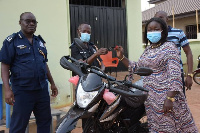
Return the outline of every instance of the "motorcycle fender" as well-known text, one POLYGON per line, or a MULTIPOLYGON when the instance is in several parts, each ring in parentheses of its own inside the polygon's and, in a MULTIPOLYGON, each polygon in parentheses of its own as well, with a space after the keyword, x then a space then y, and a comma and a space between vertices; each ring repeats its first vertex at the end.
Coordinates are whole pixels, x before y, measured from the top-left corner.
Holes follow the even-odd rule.
POLYGON ((195 69, 194 73, 199 73, 200 72, 200 68, 196 70, 195 69))
POLYGON ((78 106, 73 105, 75 106, 72 106, 65 116, 64 115, 58 123, 56 129, 56 133, 64 133, 72 131, 74 129, 75 129, 77 122, 80 118, 85 112, 85 110, 77 107, 78 106))

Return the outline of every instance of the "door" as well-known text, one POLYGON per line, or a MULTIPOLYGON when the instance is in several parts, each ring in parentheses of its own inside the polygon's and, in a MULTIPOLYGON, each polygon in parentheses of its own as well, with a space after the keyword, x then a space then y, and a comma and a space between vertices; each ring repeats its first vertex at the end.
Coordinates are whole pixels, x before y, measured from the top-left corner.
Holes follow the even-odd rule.
MULTIPOLYGON (((125 8, 117 7, 94 6, 84 5, 76 5, 70 4, 70 21, 71 35, 71 39, 73 42, 73 38, 77 37, 77 29, 79 25, 79 24, 84 23, 90 24, 92 29, 91 36, 91 42, 92 42, 99 48, 103 47, 108 48, 115 47, 113 46, 119 45, 123 46, 126 58, 127 56, 127 39, 126 18, 126 12, 125 8)), ((118 67, 118 71, 121 71, 126 70, 128 69, 123 66, 123 64, 119 63, 118 67)), ((116 54, 112 48, 113 53, 113 57, 116 57, 116 54)))

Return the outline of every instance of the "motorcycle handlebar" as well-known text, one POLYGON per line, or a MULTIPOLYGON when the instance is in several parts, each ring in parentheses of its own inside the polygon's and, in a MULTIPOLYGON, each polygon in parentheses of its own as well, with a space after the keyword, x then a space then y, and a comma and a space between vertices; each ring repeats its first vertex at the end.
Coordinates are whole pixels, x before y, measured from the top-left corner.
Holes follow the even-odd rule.
POLYGON ((67 60, 70 58, 67 56, 65 56, 61 58, 60 61, 60 65, 64 68, 72 71, 76 73, 77 75, 82 76, 84 75, 80 69, 75 65, 67 60))
POLYGON ((139 96, 134 94, 134 93, 130 91, 126 91, 116 88, 112 86, 111 85, 109 89, 113 92, 117 93, 125 97, 130 97, 139 96))
MULTIPOLYGON (((74 72, 80 76, 83 76, 84 75, 81 70, 81 69, 77 67, 77 66, 72 63, 68 61, 69 59, 74 62, 75 62, 80 65, 82 64, 85 69, 89 66, 88 64, 84 62, 80 62, 72 57, 68 56, 63 56, 60 60, 60 65, 64 68, 70 70, 74 72)), ((99 71, 95 69, 90 68, 90 70, 89 68, 90 72, 92 72, 100 76, 101 77, 102 77, 111 81, 116 81, 116 78, 113 77, 103 73, 104 72, 99 71)), ((135 88, 143 91, 148 92, 148 90, 140 86, 133 84, 131 83, 133 82, 127 81, 125 82, 124 83, 125 87, 126 86, 135 88)), ((129 93, 127 92, 126 92, 122 90, 121 89, 121 93, 129 93)), ((118 90, 116 89, 112 91, 120 91, 118 88, 118 90)))
POLYGON ((90 71, 100 76, 101 77, 106 78, 104 79, 109 79, 111 81, 116 81, 116 78, 113 77, 106 74, 103 74, 103 73, 99 71, 94 69, 90 69, 90 71))
MULTIPOLYGON (((90 69, 90 71, 100 76, 101 77, 106 78, 107 80, 107 78, 111 81, 117 81, 115 80, 117 79, 113 77, 106 74, 104 74, 101 72, 94 69, 90 69)), ((143 91, 148 92, 148 90, 143 87, 133 84, 129 81, 127 81, 123 84, 126 86, 135 88, 143 91)), ((114 89, 116 90, 112 90, 115 91, 120 90, 118 89, 114 89)), ((122 93, 126 91, 120 91, 122 93)), ((127 92, 126 92, 127 94, 129 93, 127 92)), ((116 83, 118 82, 114 82, 116 83)))
POLYGON ((135 84, 132 84, 132 83, 128 81, 126 82, 125 83, 126 86, 135 88, 143 91, 148 92, 148 90, 146 88, 139 86, 135 84))

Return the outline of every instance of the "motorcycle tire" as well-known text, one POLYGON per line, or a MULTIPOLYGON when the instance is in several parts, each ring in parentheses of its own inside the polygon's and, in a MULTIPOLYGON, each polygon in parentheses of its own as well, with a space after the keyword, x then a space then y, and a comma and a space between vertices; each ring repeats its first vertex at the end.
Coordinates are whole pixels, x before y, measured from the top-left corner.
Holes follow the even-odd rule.
POLYGON ((200 73, 195 73, 193 77, 193 79, 195 82, 196 83, 200 85, 200 73))
POLYGON ((102 133, 100 130, 100 128, 98 124, 98 122, 97 122, 92 118, 88 118, 85 124, 83 125, 85 125, 83 129, 83 133, 102 133))

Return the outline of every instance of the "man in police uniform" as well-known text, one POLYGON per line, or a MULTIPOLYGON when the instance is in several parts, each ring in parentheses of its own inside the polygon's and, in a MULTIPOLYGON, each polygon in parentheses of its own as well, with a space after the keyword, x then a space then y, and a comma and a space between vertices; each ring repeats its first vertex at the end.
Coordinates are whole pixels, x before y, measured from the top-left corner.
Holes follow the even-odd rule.
MULTIPOLYGON (((70 47, 71 49, 71 56, 76 59, 80 61, 83 61, 87 63, 92 66, 95 66, 101 68, 104 72, 105 68, 105 67, 103 63, 101 57, 100 59, 100 55, 104 55, 107 54, 108 51, 107 48, 101 48, 98 50, 96 46, 92 43, 90 41, 91 30, 91 26, 87 24, 80 24, 77 30, 78 37, 80 38, 83 43, 83 45, 81 46, 79 45, 82 45, 75 42, 74 41, 70 47)), ((88 119, 82 119, 82 128, 84 128, 85 124, 87 120, 88 119)), ((72 73, 73 77, 75 74, 72 73)), ((75 92, 76 91, 72 92, 75 93, 75 92)), ((74 88, 75 90, 75 87, 74 88)))
POLYGON ((13 105, 13 111, 11 119, 10 129, 10 133, 24 133, 28 123, 32 110, 35 116, 37 125, 37 133, 49 133, 50 131, 51 118, 50 99, 48 88, 47 77, 51 85, 52 96, 57 97, 58 92, 48 67, 47 63, 47 51, 42 38, 34 35, 35 30, 36 32, 37 22, 35 17, 31 12, 26 12, 21 14, 19 22, 22 30, 7 37, 3 43, 1 51, 1 70, 2 78, 5 90, 5 100, 7 104, 13 105), (12 89, 10 89, 9 84, 9 78, 10 78, 12 89))
POLYGON ((100 68, 104 71, 105 69, 105 67, 103 63, 101 57, 100 59, 100 55, 104 55, 107 54, 108 51, 107 48, 101 48, 98 50, 96 46, 92 43, 90 41, 91 30, 91 26, 87 24, 80 24, 77 30, 78 37, 81 39, 84 44, 84 46, 77 46, 80 45, 75 42, 74 41, 70 47, 71 49, 71 56, 76 59, 81 61, 85 61, 87 63, 92 66, 96 66, 100 68))

